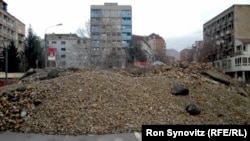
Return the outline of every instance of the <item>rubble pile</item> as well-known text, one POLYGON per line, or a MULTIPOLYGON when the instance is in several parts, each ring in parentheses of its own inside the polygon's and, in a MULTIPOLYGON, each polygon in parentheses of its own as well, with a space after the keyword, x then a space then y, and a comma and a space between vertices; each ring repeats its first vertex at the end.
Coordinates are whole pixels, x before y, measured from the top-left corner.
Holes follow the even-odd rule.
POLYGON ((134 67, 134 68, 99 70, 99 71, 75 68, 50 70, 41 70, 24 77, 14 84, 1 87, 0 94, 0 131, 4 131, 9 130, 17 132, 67 135, 120 133, 137 131, 140 132, 142 124, 250 124, 250 89, 246 83, 229 77, 213 68, 210 64, 202 64, 175 63, 171 65, 152 66, 145 68, 134 67))

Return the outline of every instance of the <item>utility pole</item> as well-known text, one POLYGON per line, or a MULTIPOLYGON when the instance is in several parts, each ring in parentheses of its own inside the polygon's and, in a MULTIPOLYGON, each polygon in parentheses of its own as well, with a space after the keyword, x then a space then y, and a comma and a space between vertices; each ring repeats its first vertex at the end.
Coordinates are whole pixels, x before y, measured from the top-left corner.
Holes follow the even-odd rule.
POLYGON ((8 83, 8 48, 10 41, 8 40, 2 40, 3 45, 5 52, 5 85, 9 84, 8 83))

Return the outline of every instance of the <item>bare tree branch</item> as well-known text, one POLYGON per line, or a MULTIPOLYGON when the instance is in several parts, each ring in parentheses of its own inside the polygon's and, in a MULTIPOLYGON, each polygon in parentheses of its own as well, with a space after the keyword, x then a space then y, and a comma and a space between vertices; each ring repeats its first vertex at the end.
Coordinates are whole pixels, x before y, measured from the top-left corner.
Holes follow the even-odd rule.
POLYGON ((90 20, 87 21, 86 20, 84 24, 79 26, 76 32, 79 37, 84 38, 89 38, 91 33, 90 32, 90 20))

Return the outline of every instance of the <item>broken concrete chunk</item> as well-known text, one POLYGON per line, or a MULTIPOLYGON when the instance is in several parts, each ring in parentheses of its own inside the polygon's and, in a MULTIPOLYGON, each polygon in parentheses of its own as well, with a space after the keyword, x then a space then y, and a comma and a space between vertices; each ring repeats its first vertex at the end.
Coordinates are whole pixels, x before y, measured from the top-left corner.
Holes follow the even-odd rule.
POLYGON ((201 73, 204 74, 205 74, 209 76, 215 80, 225 84, 228 85, 231 83, 229 78, 221 73, 211 70, 206 70, 201 73))

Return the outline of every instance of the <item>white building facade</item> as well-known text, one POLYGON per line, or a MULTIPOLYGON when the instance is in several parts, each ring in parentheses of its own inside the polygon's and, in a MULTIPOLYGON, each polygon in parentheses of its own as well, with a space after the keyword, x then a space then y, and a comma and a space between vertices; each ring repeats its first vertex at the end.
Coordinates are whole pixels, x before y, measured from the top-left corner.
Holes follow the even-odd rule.
POLYGON ((250 82, 250 17, 249 19, 250 11, 250 5, 233 5, 224 11, 207 22, 203 26, 203 37, 204 45, 208 50, 206 54, 208 60, 214 63, 215 67, 229 75, 236 78, 240 77, 244 80, 250 82))
POLYGON ((87 67, 89 63, 89 55, 90 57, 88 50, 90 47, 90 39, 88 38, 81 38, 79 37, 75 34, 48 34, 46 39, 48 47, 48 60, 47 67, 57 67, 61 68, 80 67, 87 67), (55 52, 51 54, 50 49, 54 51, 55 52), (51 58, 50 55, 52 56, 51 58))

